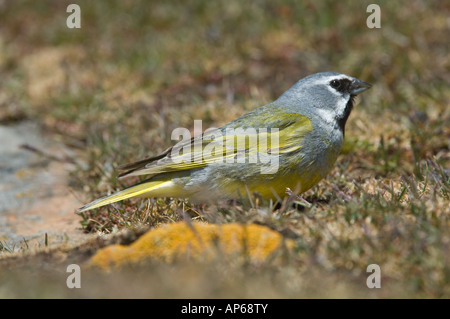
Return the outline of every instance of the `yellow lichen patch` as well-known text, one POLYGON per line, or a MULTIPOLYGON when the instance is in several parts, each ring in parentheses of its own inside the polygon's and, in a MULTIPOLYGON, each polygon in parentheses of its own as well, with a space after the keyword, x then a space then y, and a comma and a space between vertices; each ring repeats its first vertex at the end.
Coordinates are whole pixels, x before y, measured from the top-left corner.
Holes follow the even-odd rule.
POLYGON ((113 267, 129 264, 134 264, 148 259, 165 262, 172 262, 178 258, 186 258, 197 261, 211 260, 215 257, 228 256, 235 258, 246 258, 251 262, 258 263, 262 262, 283 246, 291 250, 294 244, 292 240, 284 239, 282 235, 264 226, 252 224, 244 225, 235 223, 222 225, 199 223, 188 224, 181 222, 163 226, 150 231, 143 235, 135 242, 129 246, 119 245, 112 245, 98 251, 90 261, 90 265, 107 270, 113 267))

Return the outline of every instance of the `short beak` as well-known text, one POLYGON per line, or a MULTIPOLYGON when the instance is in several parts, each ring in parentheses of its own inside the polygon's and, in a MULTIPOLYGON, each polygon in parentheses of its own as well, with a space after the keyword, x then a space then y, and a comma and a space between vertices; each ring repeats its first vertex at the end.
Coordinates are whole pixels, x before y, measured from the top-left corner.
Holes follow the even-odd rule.
POLYGON ((362 81, 358 79, 354 79, 351 84, 350 87, 350 94, 352 95, 356 95, 370 88, 371 86, 370 84, 362 81))

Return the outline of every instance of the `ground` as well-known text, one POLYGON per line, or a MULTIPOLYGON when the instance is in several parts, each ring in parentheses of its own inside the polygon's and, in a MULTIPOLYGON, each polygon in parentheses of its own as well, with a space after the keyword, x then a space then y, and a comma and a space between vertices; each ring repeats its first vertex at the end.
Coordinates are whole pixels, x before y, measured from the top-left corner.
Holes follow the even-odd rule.
POLYGON ((450 89, 450 57, 448 53, 449 1, 380 1, 381 28, 368 29, 366 8, 372 1, 337 2, 333 1, 196 1, 192 2, 140 1, 78 1, 81 11, 81 29, 69 29, 66 24, 68 1, 24 1, 0 2, 0 269, 0 297, 72 297, 218 297, 255 298, 350 297, 389 298, 410 297, 449 298, 450 219, 450 89), (134 183, 137 179, 117 180, 115 167, 158 153, 174 143, 170 133, 177 127, 193 128, 195 120, 202 119, 204 128, 217 127, 261 105, 271 102, 303 76, 324 70, 349 74, 374 85, 360 96, 347 124, 344 148, 330 176, 302 195, 304 200, 274 206, 255 195, 241 200, 204 205, 184 199, 159 198, 130 200, 78 215, 74 210, 89 201, 134 183), (201 261, 185 256, 168 261, 150 257, 137 264, 104 270, 92 266, 93 256, 116 245, 129 246, 167 226, 167 239, 177 237, 169 230, 181 223, 188 225, 207 224, 213 227, 242 224, 262 226, 266 234, 278 233, 293 249, 283 247, 262 262, 219 254, 215 258, 201 261), (82 266, 82 289, 69 289, 66 283, 70 263, 82 266), (366 284, 369 264, 380 265, 381 289, 369 289, 366 284))

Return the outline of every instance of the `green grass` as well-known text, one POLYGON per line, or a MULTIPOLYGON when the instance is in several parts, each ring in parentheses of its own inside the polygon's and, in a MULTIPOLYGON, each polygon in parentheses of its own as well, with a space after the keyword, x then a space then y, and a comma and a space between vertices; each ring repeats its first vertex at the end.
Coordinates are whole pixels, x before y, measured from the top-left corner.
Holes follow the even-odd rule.
MULTIPOLYGON (((323 296, 370 297, 449 297, 450 140, 450 60, 448 52, 448 3, 444 1, 381 1, 382 29, 369 29, 365 26, 367 1, 342 2, 330 1, 251 1, 195 1, 191 2, 141 1, 78 1, 82 11, 82 29, 70 30, 65 27, 67 1, 13 1, 0 12, 0 75, 3 80, 0 90, 0 124, 31 119, 76 151, 78 164, 68 182, 83 202, 87 202, 137 181, 116 179, 115 167, 159 152, 171 145, 170 134, 175 127, 193 128, 193 119, 203 119, 203 128, 221 125, 257 107, 273 100, 303 76, 320 71, 337 71, 357 77, 372 84, 372 89, 361 96, 348 122, 343 152, 327 179, 303 195, 312 207, 286 205, 270 210, 270 203, 254 197, 251 202, 225 202, 218 205, 201 206, 177 199, 130 200, 82 214, 79 221, 85 230, 116 234, 117 229, 136 229, 181 220, 186 216, 216 223, 240 222, 265 224, 296 240, 297 248, 282 265, 270 264, 250 268, 235 264, 191 265, 176 278, 185 282, 193 296, 294 297, 323 296), (366 267, 372 263, 380 264, 383 289, 371 291, 365 287, 366 267), (219 284, 211 281, 219 275, 225 274, 219 284), (238 292, 241 283, 245 283, 246 292, 238 292), (275 286, 273 293, 266 290, 269 285, 275 286), (197 282, 204 290, 192 288, 197 282)), ((161 295, 190 297, 177 291, 173 272, 183 270, 183 265, 150 265, 154 273, 147 279, 165 278, 161 295)), ((105 291, 122 280, 142 284, 125 271, 122 279, 109 284, 103 275, 91 287, 97 294, 109 296, 105 291)), ((50 295, 58 290, 49 276, 35 283, 50 295)), ((157 292, 139 287, 135 290, 153 297, 157 292)), ((41 271, 46 273, 59 265, 56 261, 41 271)), ((11 295, 20 296, 26 293, 17 288, 11 295)), ((75 296, 95 296, 86 290, 75 296)), ((8 254, 8 248, 2 245, 0 254, 8 254)))

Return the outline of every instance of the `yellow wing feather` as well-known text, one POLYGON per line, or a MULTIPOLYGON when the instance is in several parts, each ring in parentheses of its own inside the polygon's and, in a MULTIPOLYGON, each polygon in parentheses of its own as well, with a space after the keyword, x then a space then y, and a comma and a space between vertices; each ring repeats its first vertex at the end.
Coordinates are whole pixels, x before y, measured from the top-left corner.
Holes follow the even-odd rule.
POLYGON ((259 152, 264 152, 268 154, 282 154, 296 151, 302 146, 301 141, 306 133, 312 130, 311 120, 301 115, 293 113, 288 113, 277 116, 275 123, 267 123, 269 127, 265 128, 249 128, 243 129, 232 127, 225 127, 179 143, 170 149, 154 157, 122 167, 126 172, 121 174, 119 177, 141 175, 155 175, 170 172, 187 170, 204 167, 212 163, 225 161, 229 158, 237 156, 239 151, 247 155, 245 156, 253 156, 259 152))

